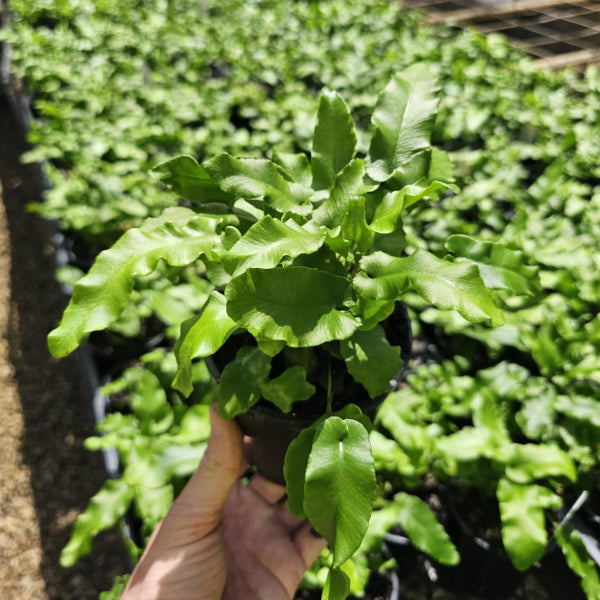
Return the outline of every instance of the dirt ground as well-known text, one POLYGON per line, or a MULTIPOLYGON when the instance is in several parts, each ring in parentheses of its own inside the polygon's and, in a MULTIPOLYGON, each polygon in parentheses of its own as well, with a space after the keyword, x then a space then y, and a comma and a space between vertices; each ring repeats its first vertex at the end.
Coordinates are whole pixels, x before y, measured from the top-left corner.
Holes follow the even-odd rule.
POLYGON ((93 416, 76 359, 53 360, 47 351, 45 336, 57 322, 65 302, 53 278, 54 265, 52 251, 48 243, 48 224, 24 210, 27 203, 39 200, 39 185, 36 168, 20 164, 19 157, 24 148, 22 134, 4 99, 0 98, 0 269, 0 599, 9 600, 84 600, 97 598, 100 591, 111 588, 113 576, 126 572, 127 566, 118 532, 111 531, 96 540, 92 554, 67 571, 59 566, 59 555, 69 536, 75 518, 102 484, 104 475, 101 457, 84 450, 83 440, 93 432, 93 416))

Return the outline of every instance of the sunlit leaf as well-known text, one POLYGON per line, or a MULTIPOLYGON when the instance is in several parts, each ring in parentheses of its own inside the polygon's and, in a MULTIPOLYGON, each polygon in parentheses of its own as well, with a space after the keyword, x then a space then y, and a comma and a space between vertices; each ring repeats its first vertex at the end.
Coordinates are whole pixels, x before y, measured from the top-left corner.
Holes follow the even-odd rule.
POLYGON ((492 325, 497 326, 503 323, 503 314, 496 306, 490 294, 481 279, 476 265, 464 263, 455 264, 439 259, 421 248, 406 258, 393 257, 380 251, 362 258, 360 265, 364 272, 359 272, 354 279, 353 285, 362 294, 380 300, 396 300, 410 288, 418 293, 427 301, 442 309, 455 309, 466 319, 477 322, 490 318, 492 325))
POLYGON ((541 558, 547 545, 548 539, 545 521, 545 509, 552 508, 559 508, 562 504, 561 498, 549 489, 538 485, 524 485, 512 482, 507 479, 500 479, 497 490, 502 526, 502 537, 504 546, 512 562, 517 569, 524 570, 528 568, 541 558))
POLYGON ((209 356, 217 351, 236 328, 235 322, 227 315, 225 297, 220 293, 214 290, 198 315, 183 323, 181 329, 181 334, 175 345, 174 350, 178 365, 176 376, 172 386, 182 392, 186 397, 193 391, 192 374, 192 362, 195 358, 209 356))
POLYGON ((159 178, 164 183, 179 195, 193 202, 204 204, 213 203, 224 203, 231 206, 233 200, 233 196, 223 191, 211 177, 204 167, 197 162, 192 156, 182 155, 168 160, 156 166, 153 171, 159 178))
POLYGON ((340 568, 331 568, 328 573, 326 582, 322 592, 321 600, 344 600, 347 598, 350 591, 350 582, 348 577, 340 568))
POLYGON ((304 254, 311 254, 320 248, 325 238, 325 231, 318 231, 312 232, 300 227, 292 220, 285 222, 274 219, 268 215, 251 226, 249 230, 234 244, 223 258, 223 263, 227 271, 235 276, 251 267, 267 269, 276 266, 285 257, 294 257, 304 254))
POLYGON ((343 304, 348 288, 347 279, 322 271, 301 267, 290 267, 270 270, 250 269, 232 279, 225 291, 228 314, 239 325, 248 329, 251 333, 276 340, 284 340, 292 347, 312 346, 336 339, 346 339, 358 328, 359 322, 348 312, 337 308, 343 304))
POLYGON ((69 541, 62 551, 60 557, 60 566, 67 567, 74 565, 77 560, 91 551, 93 537, 100 532, 113 526, 126 512, 134 496, 134 490, 122 479, 106 481, 100 491, 93 496, 85 510, 77 518, 69 541))
POLYGON ((147 220, 141 228, 128 230, 111 248, 100 253, 90 271, 76 283, 71 299, 59 326, 48 335, 48 345, 53 355, 60 357, 67 355, 77 347, 87 333, 105 328, 117 319, 128 304, 135 277, 151 274, 161 259, 173 266, 185 266, 203 254, 211 255, 220 243, 216 231, 217 220, 207 218, 185 208, 167 209, 161 217, 147 220))
POLYGON ((372 398, 390 389, 391 381, 399 371, 402 364, 399 349, 390 345, 382 328, 378 326, 369 330, 358 330, 349 338, 341 343, 341 351, 349 372, 355 380, 362 384, 372 398))
POLYGON ((333 553, 333 566, 337 567, 347 560, 358 548, 367 529, 376 490, 375 474, 368 433, 361 424, 353 420, 345 420, 338 417, 328 417, 318 430, 312 445, 307 467, 304 494, 304 507, 306 515, 316 529, 331 545, 333 553))
POLYGON ((428 505, 419 498, 411 494, 400 492, 394 496, 393 504, 397 511, 398 522, 416 548, 428 554, 440 563, 448 565, 456 565, 460 560, 459 554, 444 528, 435 517, 428 505))
POLYGON ((438 101, 437 96, 438 87, 427 66, 417 63, 393 78, 380 95, 372 116, 373 130, 368 156, 367 172, 373 180, 383 182, 391 178, 398 167, 408 160, 413 154, 428 147, 434 123, 438 101))
POLYGON ((311 165, 313 177, 313 182, 312 186, 315 190, 328 189, 333 185, 337 176, 350 162, 354 156, 356 149, 356 135, 354 129, 354 124, 348 108, 342 98, 335 92, 325 89, 321 94, 316 124, 314 132, 311 155, 311 165))
POLYGON ((479 241, 464 235, 452 235, 446 242, 446 249, 457 257, 466 258, 478 265, 481 276, 486 286, 490 288, 506 289, 515 294, 534 294, 542 290, 536 268, 525 265, 525 258, 522 252, 510 249, 499 243, 486 241, 479 241))

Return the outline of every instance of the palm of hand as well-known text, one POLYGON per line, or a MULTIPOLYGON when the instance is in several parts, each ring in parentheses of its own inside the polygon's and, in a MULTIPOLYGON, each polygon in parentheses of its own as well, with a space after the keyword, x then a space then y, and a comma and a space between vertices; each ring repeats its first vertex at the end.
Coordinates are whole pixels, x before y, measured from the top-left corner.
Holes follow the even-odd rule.
POLYGON ((314 549, 320 549, 325 544, 311 535, 309 525, 293 517, 282 500, 285 489, 256 477, 249 485, 235 484, 223 509, 223 523, 227 568, 227 580, 223 600, 238 600, 242 598, 249 600, 287 600, 293 597, 297 586, 306 570, 316 555, 314 549))

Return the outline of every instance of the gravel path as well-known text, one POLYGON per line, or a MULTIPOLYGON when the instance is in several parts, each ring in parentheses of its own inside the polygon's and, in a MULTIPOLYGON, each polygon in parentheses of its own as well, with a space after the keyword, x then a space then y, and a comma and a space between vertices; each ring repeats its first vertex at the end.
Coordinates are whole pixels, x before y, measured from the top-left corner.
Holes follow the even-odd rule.
POLYGON ((74 519, 105 480, 101 458, 83 449, 83 440, 93 432, 92 414, 76 359, 57 361, 49 357, 44 337, 56 323, 62 311, 63 299, 53 279, 53 256, 49 245, 47 224, 24 211, 26 204, 39 199, 35 168, 20 165, 18 157, 23 149, 22 137, 4 100, 0 97, 0 256, 0 599, 9 600, 84 600, 97 598, 99 591, 110 588, 113 577, 127 570, 118 533, 111 531, 97 540, 92 554, 67 571, 58 565, 60 551, 68 539, 74 519))

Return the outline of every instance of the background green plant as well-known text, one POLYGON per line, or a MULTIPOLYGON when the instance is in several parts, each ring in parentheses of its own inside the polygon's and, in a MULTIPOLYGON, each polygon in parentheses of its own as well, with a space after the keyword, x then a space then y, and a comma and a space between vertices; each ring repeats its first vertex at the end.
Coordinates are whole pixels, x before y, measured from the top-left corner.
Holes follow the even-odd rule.
MULTIPOLYGON (((157 215, 172 199, 147 173, 162 160, 182 151, 201 159, 222 151, 255 156, 268 150, 307 151, 320 88, 336 89, 346 100, 359 127, 358 148, 365 152, 365 133, 376 94, 395 72, 420 59, 430 63, 442 82, 440 112, 434 128, 434 142, 449 152, 457 167, 458 195, 414 211, 404 224, 409 251, 421 244, 440 257, 459 250, 480 263, 483 277, 500 284, 495 293, 507 319, 504 327, 491 330, 468 323, 454 313, 424 308, 417 297, 408 297, 416 336, 426 346, 434 340, 435 352, 417 354, 410 387, 387 401, 371 438, 380 475, 381 505, 371 522, 382 527, 398 523, 401 510, 392 508, 395 492, 408 492, 426 499, 425 477, 429 472, 442 481, 476 489, 501 505, 508 552, 519 567, 536 560, 558 514, 553 507, 584 490, 598 490, 600 370, 599 270, 600 202, 600 77, 595 69, 586 74, 542 72, 498 37, 418 24, 418 18, 394 3, 332 2, 145 1, 11 0, 13 28, 1 34, 13 42, 13 68, 31 93, 37 118, 29 134, 34 146, 28 160, 49 159, 45 165, 53 186, 39 212, 54 219, 93 250, 103 248, 144 217, 157 215), (500 242, 513 251, 507 263, 538 267, 539 285, 523 296, 522 281, 486 269, 486 253, 494 247, 474 247, 459 236, 448 249, 445 241, 453 234, 500 242), (532 545, 509 508, 518 498, 528 506, 528 523, 538 533, 532 545), (544 471, 523 472, 523 459, 534 445, 542 448, 544 471)), ((573 568, 585 578, 588 597, 598 598, 596 571, 588 565, 577 534, 560 530, 557 536, 573 568)), ((165 291, 173 302, 187 294, 173 291, 179 283, 190 284, 180 273, 168 273, 152 282, 140 280, 133 293, 160 298, 153 289, 165 291)), ((136 333, 142 320, 159 311, 145 300, 121 333, 136 333)), ((363 559, 350 578, 356 594, 371 569, 381 566, 363 559)), ((375 548, 380 534, 368 537, 375 548)))

